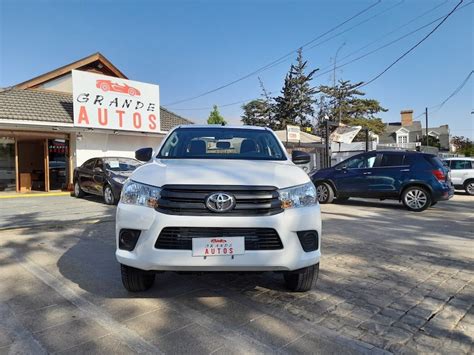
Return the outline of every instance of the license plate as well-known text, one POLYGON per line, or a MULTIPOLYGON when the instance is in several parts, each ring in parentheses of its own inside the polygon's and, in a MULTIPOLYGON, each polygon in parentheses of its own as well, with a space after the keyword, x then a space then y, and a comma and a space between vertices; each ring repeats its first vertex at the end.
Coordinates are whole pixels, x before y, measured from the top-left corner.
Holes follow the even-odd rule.
POLYGON ((245 237, 218 237, 214 238, 192 238, 192 255, 196 257, 203 256, 230 256, 235 255, 244 254, 245 250, 245 237))

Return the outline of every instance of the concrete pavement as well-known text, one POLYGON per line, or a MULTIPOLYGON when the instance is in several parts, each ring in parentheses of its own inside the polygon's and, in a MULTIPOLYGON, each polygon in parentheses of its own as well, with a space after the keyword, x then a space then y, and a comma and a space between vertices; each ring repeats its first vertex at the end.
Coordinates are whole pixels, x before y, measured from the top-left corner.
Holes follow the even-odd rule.
POLYGON ((398 353, 436 352, 443 353, 472 353, 474 326, 473 294, 474 198, 457 194, 454 199, 422 213, 410 213, 395 203, 357 201, 323 206, 324 229, 320 280, 312 291, 304 294, 286 292, 280 275, 268 273, 257 275, 222 274, 182 275, 171 273, 159 274, 152 291, 140 294, 128 294, 121 285, 118 265, 114 257, 114 207, 105 205, 94 199, 80 200, 69 197, 51 197, 2 201, 0 209, 0 323, 0 353, 46 353, 57 352, 80 353, 275 353, 359 353, 388 351, 398 353))

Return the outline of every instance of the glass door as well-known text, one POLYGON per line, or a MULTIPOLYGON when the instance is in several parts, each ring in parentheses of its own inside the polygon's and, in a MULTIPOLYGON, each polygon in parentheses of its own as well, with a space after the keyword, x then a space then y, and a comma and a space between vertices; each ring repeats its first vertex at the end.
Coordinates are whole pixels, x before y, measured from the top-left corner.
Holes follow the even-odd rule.
POLYGON ((15 156, 15 139, 8 137, 0 137, 0 191, 16 191, 16 179, 15 156))
POLYGON ((50 190, 63 190, 67 189, 68 163, 68 140, 62 139, 48 139, 49 175, 50 190))

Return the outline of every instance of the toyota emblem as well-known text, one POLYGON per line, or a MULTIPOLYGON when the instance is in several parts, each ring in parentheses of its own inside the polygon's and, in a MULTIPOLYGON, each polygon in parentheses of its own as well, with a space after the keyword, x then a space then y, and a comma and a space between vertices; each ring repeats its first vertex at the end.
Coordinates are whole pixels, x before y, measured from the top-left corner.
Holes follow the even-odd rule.
POLYGON ((207 197, 206 202, 206 207, 210 210, 214 212, 227 212, 231 210, 235 207, 236 202, 234 196, 226 193, 221 192, 217 192, 212 194, 207 197))

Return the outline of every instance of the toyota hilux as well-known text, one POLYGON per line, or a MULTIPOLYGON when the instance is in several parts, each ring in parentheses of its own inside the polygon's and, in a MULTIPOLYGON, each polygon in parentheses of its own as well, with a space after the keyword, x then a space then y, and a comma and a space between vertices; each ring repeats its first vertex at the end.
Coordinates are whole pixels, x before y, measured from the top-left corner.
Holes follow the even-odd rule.
POLYGON ((282 144, 271 129, 259 127, 238 127, 189 125, 177 127, 170 132, 158 149, 142 148, 136 152, 136 159, 148 162, 137 168, 124 184, 116 215, 116 257, 121 266, 122 284, 130 292, 146 291, 154 284, 156 272, 169 271, 203 272, 212 271, 238 272, 271 271, 282 273, 287 286, 291 291, 308 291, 318 279, 321 238, 321 216, 315 188, 309 177, 298 165, 308 163, 311 157, 303 151, 293 151, 290 158, 282 144))

